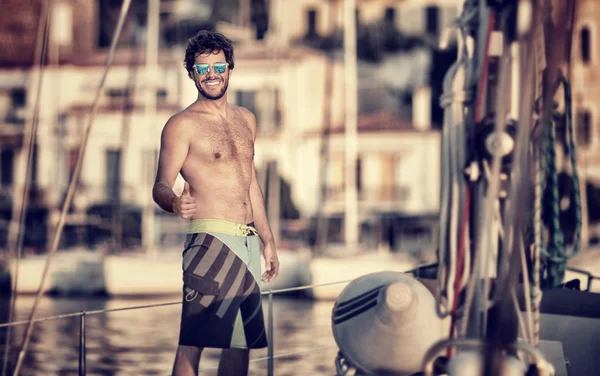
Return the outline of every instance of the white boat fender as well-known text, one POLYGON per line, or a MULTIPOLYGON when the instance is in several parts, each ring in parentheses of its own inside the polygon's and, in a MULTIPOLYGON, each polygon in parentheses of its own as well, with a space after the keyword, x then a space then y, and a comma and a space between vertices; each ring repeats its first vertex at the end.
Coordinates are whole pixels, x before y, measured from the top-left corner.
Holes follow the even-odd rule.
POLYGON ((339 357, 343 357, 346 364, 357 370, 357 374, 374 376, 382 374, 411 375, 421 370, 424 355, 433 344, 444 337, 442 320, 436 314, 434 297, 422 283, 404 273, 385 271, 365 275, 353 280, 340 294, 334 305, 332 316, 332 324, 333 334, 340 351, 339 357))

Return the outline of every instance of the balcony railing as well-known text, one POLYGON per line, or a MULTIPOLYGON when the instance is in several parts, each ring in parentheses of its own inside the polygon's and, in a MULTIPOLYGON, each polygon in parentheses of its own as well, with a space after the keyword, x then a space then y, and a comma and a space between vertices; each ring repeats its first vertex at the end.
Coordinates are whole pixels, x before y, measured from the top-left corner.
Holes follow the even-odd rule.
MULTIPOLYGON (((410 188, 406 186, 375 186, 373 187, 365 187, 358 190, 358 200, 364 202, 406 202, 410 196, 410 188)), ((345 186, 331 186, 326 188, 326 199, 331 202, 342 201, 344 200, 344 196, 345 186)))
POLYGON ((8 124, 20 125, 24 125, 26 121, 26 108, 22 107, 11 107, 6 113, 4 117, 4 122, 8 124))

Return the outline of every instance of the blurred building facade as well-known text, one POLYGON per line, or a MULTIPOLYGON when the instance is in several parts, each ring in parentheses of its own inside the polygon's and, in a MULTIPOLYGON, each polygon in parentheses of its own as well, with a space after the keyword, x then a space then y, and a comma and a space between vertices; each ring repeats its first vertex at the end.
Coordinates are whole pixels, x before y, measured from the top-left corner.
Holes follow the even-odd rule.
MULTIPOLYGON (((584 213, 584 225, 589 223, 589 228, 584 226, 583 240, 592 244, 600 243, 600 104, 600 53, 600 8, 598 2, 591 0, 581 0, 577 2, 571 49, 570 77, 571 81, 573 116, 581 191, 583 203, 587 209, 584 213)), ((569 218, 574 218, 569 210, 569 218)))
MULTIPOLYGON (((457 13, 457 0, 409 0, 401 1, 379 0, 357 0, 356 22, 360 31, 370 26, 379 28, 379 32, 383 32, 386 27, 391 27, 403 34, 420 36, 427 35, 438 36, 444 27, 450 24, 457 13)), ((279 16, 271 20, 272 27, 283 41, 290 43, 305 39, 342 33, 344 26, 342 0, 298 0, 294 1, 276 0, 271 3, 271 13, 279 16)))
MULTIPOLYGON (((155 172, 160 133, 168 118, 195 100, 197 94, 183 67, 183 41, 201 25, 216 24, 217 30, 230 31, 237 43, 235 73, 230 83, 228 96, 230 101, 247 107, 257 115, 259 130, 256 161, 259 170, 277 160, 278 172, 290 187, 290 199, 302 218, 311 218, 318 214, 334 217, 343 216, 344 188, 344 70, 339 48, 315 48, 312 36, 341 29, 341 1, 272 1, 269 5, 268 31, 261 34, 250 29, 259 27, 246 17, 249 2, 241 0, 238 12, 230 21, 216 22, 207 2, 198 1, 195 20, 183 19, 173 16, 187 13, 178 8, 191 2, 161 1, 161 34, 157 69, 146 70, 146 6, 144 1, 134 1, 103 91, 88 146, 71 217, 72 223, 95 206, 118 204, 138 208, 148 205, 155 172), (319 177, 323 167, 327 173, 324 181, 319 177), (325 156, 322 150, 324 143, 328 145, 325 156)), ((359 211, 362 220, 387 216, 435 216, 439 205, 439 131, 432 127, 431 110, 432 94, 425 76, 408 84, 408 103, 403 103, 388 82, 421 66, 424 57, 417 51, 410 60, 360 61, 359 68, 358 169, 359 211)), ((100 81, 120 5, 101 1, 62 0, 53 2, 50 18, 47 57, 43 66, 39 123, 33 162, 33 200, 29 203, 47 209, 46 221, 62 204, 94 98, 96 88, 100 81)), ((14 200, 13 189, 24 177, 23 130, 35 103, 35 37, 39 23, 40 1, 10 1, 5 5, 13 11, 2 14, 0 61, 0 110, 3 121, 0 134, 0 186, 7 206, 14 200)), ((408 34, 436 36, 456 13, 456 1, 362 1, 358 2, 357 21, 362 25, 389 25, 408 34)))
POLYGON ((579 147, 579 156, 581 160, 583 171, 587 178, 598 184, 600 180, 600 130, 599 126, 600 112, 599 102, 600 96, 600 53, 599 25, 600 17, 600 8, 597 2, 590 0, 582 0, 578 2, 572 49, 571 74, 573 103, 573 111, 576 133, 576 140, 579 147))

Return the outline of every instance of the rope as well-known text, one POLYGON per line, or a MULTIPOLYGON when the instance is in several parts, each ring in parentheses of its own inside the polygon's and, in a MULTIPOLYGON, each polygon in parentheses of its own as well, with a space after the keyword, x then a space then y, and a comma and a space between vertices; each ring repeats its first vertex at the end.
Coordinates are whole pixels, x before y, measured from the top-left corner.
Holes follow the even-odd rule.
POLYGON ((535 235, 534 244, 533 271, 531 274, 533 285, 531 290, 531 294, 533 314, 533 344, 535 347, 539 343, 540 325, 540 306, 542 295, 540 286, 541 286, 540 276, 541 274, 541 256, 543 252, 544 240, 544 224, 542 220, 542 204, 544 180, 544 159, 541 154, 543 149, 543 142, 538 144, 537 155, 538 160, 535 166, 535 175, 536 179, 534 203, 534 231, 535 235))
POLYGON ((543 255, 545 259, 545 265, 541 272, 543 286, 553 287, 562 283, 565 273, 567 261, 579 252, 581 244, 581 235, 582 223, 580 190, 577 166, 576 144, 573 136, 572 103, 570 85, 561 72, 559 79, 564 89, 565 111, 565 121, 566 153, 570 158, 572 172, 573 194, 573 204, 575 208, 575 241, 571 253, 567 254, 564 237, 560 227, 560 195, 558 183, 558 172, 556 164, 556 137, 555 124, 551 123, 545 128, 546 148, 545 158, 548 170, 548 187, 550 195, 545 209, 550 214, 549 222, 550 239, 547 250, 541 249, 543 255))
POLYGON ((576 226, 575 231, 575 241, 572 252, 568 257, 571 258, 580 251, 581 244, 582 222, 582 212, 580 192, 580 185, 577 164, 577 154, 572 115, 572 101, 570 84, 564 75, 561 74, 560 78, 563 85, 565 98, 565 118, 567 145, 568 149, 567 152, 570 157, 572 172, 573 194, 573 199, 575 207, 575 222, 576 226))
MULTIPOLYGON (((477 240, 476 250, 473 262, 473 267, 470 278, 467 282, 462 312, 462 321, 458 331, 461 337, 466 335, 467 330, 470 325, 470 312, 472 307, 479 281, 486 272, 481 269, 483 264, 488 265, 485 261, 489 248, 489 234, 485 225, 480 225, 480 227, 473 230, 480 234, 477 240)), ((486 40, 482 64, 480 68, 480 75, 478 79, 478 89, 475 107, 474 119, 477 124, 483 120, 483 109, 484 95, 486 86, 490 53, 491 37, 496 17, 496 13, 492 10, 489 15, 488 22, 488 28, 486 31, 486 40)), ((494 158, 494 178, 490 183, 488 190, 489 197, 496 197, 499 190, 499 179, 500 171, 498 158, 494 158)), ((491 223, 494 200, 489 198, 485 203, 483 210, 482 219, 484 224, 491 223)), ((475 201, 475 193, 473 193, 471 200, 475 201)), ((471 3, 470 5, 477 7, 476 3, 471 3)), ((477 11, 474 15, 479 15, 477 11)), ((477 327, 476 323, 473 327, 477 327)))
POLYGON ((467 162, 466 145, 468 120, 464 116, 465 103, 472 101, 474 78, 471 74, 472 68, 467 47, 466 30, 475 20, 477 13, 470 9, 465 9, 451 26, 457 30, 458 48, 457 59, 445 75, 443 85, 443 93, 440 98, 440 105, 444 110, 444 118, 441 161, 442 165, 440 208, 440 240, 438 256, 439 264, 437 276, 436 297, 436 311, 439 317, 451 315, 453 323, 456 316, 458 295, 468 280, 470 253, 468 238, 468 226, 469 198, 468 186, 464 180, 464 169, 467 162))
POLYGON ((546 266, 542 276, 542 284, 545 286, 555 286, 561 283, 564 275, 564 240, 560 225, 560 198, 558 186, 558 172, 556 164, 556 132, 554 122, 549 122, 544 128, 546 136, 546 151, 545 156, 548 175, 548 182, 549 197, 546 208, 550 215, 549 222, 550 241, 544 256, 546 257, 546 266))
POLYGON ((125 0, 122 5, 118 22, 105 65, 103 75, 97 89, 91 112, 82 142, 79 148, 77 159, 73 175, 69 183, 67 194, 65 200, 53 238, 51 248, 48 253, 48 257, 44 267, 34 303, 31 312, 22 348, 19 354, 13 376, 17 376, 19 374, 32 333, 33 325, 32 321, 36 310, 43 293, 43 287, 49 270, 51 259, 56 252, 59 244, 67 213, 72 203, 77 182, 81 172, 85 153, 95 116, 98 110, 99 102, 102 92, 115 52, 116 48, 131 2, 131 0, 125 0))

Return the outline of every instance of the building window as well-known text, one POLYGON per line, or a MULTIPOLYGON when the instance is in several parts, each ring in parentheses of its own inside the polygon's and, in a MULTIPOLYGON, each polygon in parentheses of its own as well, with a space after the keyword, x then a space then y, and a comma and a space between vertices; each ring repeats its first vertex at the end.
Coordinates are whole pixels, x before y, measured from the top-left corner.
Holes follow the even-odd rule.
POLYGON ((395 191, 397 186, 398 176, 398 156, 394 154, 384 153, 380 155, 380 177, 378 193, 378 199, 386 201, 393 200, 395 199, 395 191))
MULTIPOLYGON (((129 11, 119 38, 119 47, 130 47, 145 46, 145 42, 147 33, 147 1, 132 1, 129 11)), ((111 45, 116 29, 115 25, 117 24, 120 14, 122 4, 122 0, 106 0, 94 2, 97 4, 98 23, 97 32, 97 47, 102 48, 107 48, 111 45)))
POLYGON ((245 107, 257 116, 256 105, 256 92, 253 90, 241 90, 236 92, 236 104, 240 106, 245 107))
POLYGON ((396 22, 396 12, 395 8, 391 7, 387 7, 385 10, 384 17, 384 23, 389 26, 394 26, 396 22))
POLYGON ((592 128, 593 130, 592 117, 590 111, 585 109, 578 111, 576 122, 576 141, 577 145, 586 147, 590 145, 592 140, 592 128))
POLYGON ((360 155, 357 157, 355 169, 356 179, 356 185, 357 193, 359 196, 359 198, 362 194, 363 188, 362 181, 363 183, 363 159, 360 155))
POLYGON ((345 155, 342 153, 332 153, 329 158, 327 169, 326 182, 326 196, 327 200, 338 201, 343 200, 345 184, 345 155))
POLYGON ((156 94, 157 98, 163 100, 167 98, 168 94, 167 90, 163 88, 161 89, 157 89, 156 94))
POLYGON ((580 32, 580 42, 581 58, 584 63, 589 63, 591 59, 591 37, 589 28, 585 25, 580 32))
POLYGON ((25 88, 13 88, 11 91, 12 107, 15 108, 24 108, 26 104, 26 92, 25 88))
POLYGON ((0 184, 4 187, 11 187, 13 183, 14 165, 14 149, 6 149, 1 151, 0 152, 0 184))
POLYGON ((276 88, 263 87, 259 91, 251 90, 235 91, 235 104, 247 108, 255 115, 257 123, 257 131, 259 135, 265 135, 272 134, 280 128, 283 114, 282 114, 280 106, 279 90, 276 88))
POLYGON ((313 37, 317 36, 317 18, 318 14, 316 9, 309 9, 307 12, 307 37, 313 37))
POLYGON ((119 197, 120 189, 121 154, 121 150, 115 149, 110 149, 106 151, 106 196, 109 201, 119 197))
POLYGON ((7 123, 18 124, 25 124, 25 117, 23 111, 26 105, 27 97, 25 88, 14 88, 10 90, 10 106, 7 111, 5 120, 7 123))
POLYGON ((281 107, 281 101, 280 94, 281 96, 280 90, 276 88, 274 92, 275 110, 275 117, 274 124, 277 129, 281 128, 281 124, 283 120, 283 115, 281 107))
POLYGON ((131 96, 132 92, 131 88, 108 88, 110 89, 106 89, 106 94, 109 98, 114 99, 127 98, 131 96))
POLYGON ((31 187, 33 188, 37 187, 38 179, 38 157, 39 153, 38 148, 39 148, 37 143, 33 145, 33 150, 31 162, 31 187))
POLYGON ((426 10, 426 33, 431 35, 438 36, 439 14, 439 8, 435 6, 427 6, 425 12, 426 10))
POLYGON ((265 89, 258 92, 253 90, 239 91, 236 92, 236 104, 246 108, 254 114, 257 122, 257 132, 262 133, 266 132, 271 128, 273 120, 269 112, 273 107, 269 100, 269 95, 271 92, 265 89))

